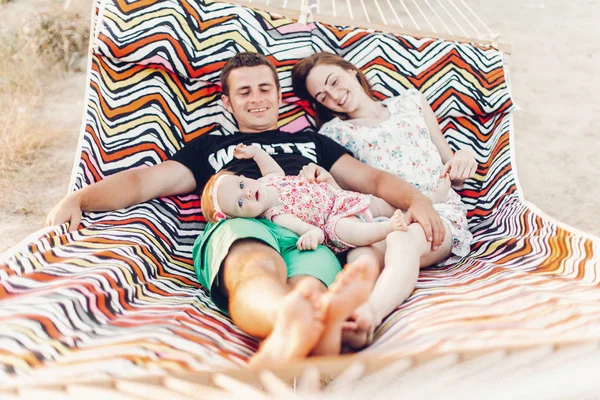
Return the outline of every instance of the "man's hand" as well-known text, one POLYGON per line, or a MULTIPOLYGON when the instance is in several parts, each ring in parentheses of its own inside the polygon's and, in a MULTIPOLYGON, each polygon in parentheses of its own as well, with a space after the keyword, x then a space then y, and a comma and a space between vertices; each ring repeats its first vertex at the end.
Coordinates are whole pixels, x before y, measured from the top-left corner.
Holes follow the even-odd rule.
POLYGON ((458 150, 448 162, 444 166, 440 178, 445 178, 447 175, 455 185, 461 185, 467 179, 471 178, 475 175, 478 165, 472 153, 466 150, 458 150))
POLYGON ((235 147, 234 152, 234 156, 238 159, 253 159, 256 155, 259 150, 259 148, 255 146, 247 146, 243 144, 240 143, 235 147))
POLYGON ((409 225, 413 222, 419 223, 422 227, 428 241, 432 243, 432 250, 437 250, 443 242, 445 235, 445 225, 436 211, 433 209, 431 201, 429 199, 423 198, 423 200, 414 200, 406 212, 405 217, 406 224, 409 225))
POLYGON ((77 192, 73 192, 61 200, 49 213, 46 219, 45 224, 46 227, 57 225, 67 222, 70 222, 69 232, 74 232, 76 231, 81 220, 82 214, 81 206, 78 194, 77 192))
POLYGON ((319 228, 313 228, 315 229, 310 229, 305 233, 301 236, 299 238, 297 242, 297 248, 302 251, 305 250, 315 250, 319 244, 323 243, 324 239, 324 234, 319 228))

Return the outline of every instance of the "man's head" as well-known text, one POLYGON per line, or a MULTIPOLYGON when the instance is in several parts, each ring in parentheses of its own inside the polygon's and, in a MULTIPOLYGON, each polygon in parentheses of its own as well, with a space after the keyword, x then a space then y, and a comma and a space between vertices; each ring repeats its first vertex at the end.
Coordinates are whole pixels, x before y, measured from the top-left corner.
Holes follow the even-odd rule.
POLYGON ((278 128, 277 124, 279 113, 279 106, 281 102, 281 92, 276 70, 272 63, 264 56, 256 53, 244 52, 236 55, 229 60, 221 72, 221 82, 223 93, 222 98, 225 108, 232 113, 237 120, 240 131, 250 133, 255 133, 278 128))

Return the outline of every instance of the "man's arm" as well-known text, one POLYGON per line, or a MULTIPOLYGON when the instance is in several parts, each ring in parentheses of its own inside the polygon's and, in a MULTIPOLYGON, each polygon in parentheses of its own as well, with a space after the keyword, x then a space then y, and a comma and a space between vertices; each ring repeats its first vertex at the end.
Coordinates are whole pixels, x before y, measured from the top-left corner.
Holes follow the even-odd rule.
POLYGON ((76 231, 83 211, 104 211, 120 209, 158 197, 188 193, 194 190, 196 186, 194 175, 188 168, 176 161, 169 160, 160 164, 146 168, 138 168, 120 172, 68 195, 59 202, 49 213, 46 220, 46 226, 55 225, 70 221, 69 231, 76 231))
POLYGON ((432 201, 404 180, 387 172, 373 168, 355 159, 348 154, 344 154, 331 166, 330 173, 342 188, 358 192, 372 194, 385 200, 393 206, 406 211, 406 223, 417 222, 423 227, 426 236, 432 243, 432 249, 436 249, 442 244, 445 234, 444 223, 432 206, 432 201))

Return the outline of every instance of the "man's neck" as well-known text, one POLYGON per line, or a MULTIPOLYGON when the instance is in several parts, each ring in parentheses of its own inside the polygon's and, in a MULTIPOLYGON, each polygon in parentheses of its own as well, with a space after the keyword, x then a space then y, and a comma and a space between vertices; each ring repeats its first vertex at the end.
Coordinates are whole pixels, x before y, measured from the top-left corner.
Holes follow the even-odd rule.
POLYGON ((279 126, 275 125, 274 126, 264 129, 258 129, 247 127, 241 127, 239 128, 239 132, 243 133, 252 134, 257 134, 269 131, 277 130, 279 126))

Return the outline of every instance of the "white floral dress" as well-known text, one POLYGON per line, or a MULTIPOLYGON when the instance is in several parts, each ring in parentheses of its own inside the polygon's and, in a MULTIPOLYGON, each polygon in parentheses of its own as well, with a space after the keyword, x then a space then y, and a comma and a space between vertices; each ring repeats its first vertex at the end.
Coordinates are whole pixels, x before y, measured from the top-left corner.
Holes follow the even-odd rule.
MULTIPOLYGON (((390 118, 379 124, 368 126, 355 125, 337 118, 328 122, 321 128, 320 133, 331 138, 352 152, 357 159, 373 167, 393 173, 410 183, 427 196, 431 196, 441 183, 440 175, 443 169, 443 164, 440 154, 432 140, 426 124, 421 105, 421 94, 412 88, 400 96, 384 100, 383 104, 387 106, 391 114, 390 118)), ((460 197, 454 190, 451 190, 446 202, 434 204, 434 208, 450 228, 452 235, 452 253, 458 256, 465 256, 469 253, 472 236, 468 229, 465 206, 460 197)))

